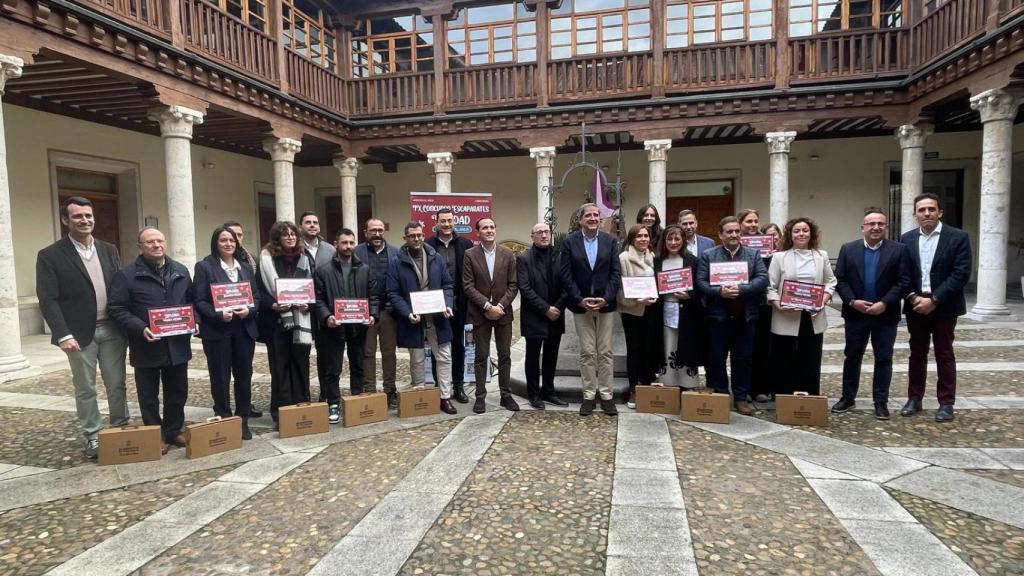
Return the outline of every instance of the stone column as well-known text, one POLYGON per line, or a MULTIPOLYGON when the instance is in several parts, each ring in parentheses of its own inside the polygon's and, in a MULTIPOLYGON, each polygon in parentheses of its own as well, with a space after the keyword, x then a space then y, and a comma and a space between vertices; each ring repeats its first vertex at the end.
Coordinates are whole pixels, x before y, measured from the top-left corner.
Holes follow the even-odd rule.
POLYGON ((769 193, 770 199, 769 221, 783 227, 789 217, 789 183, 788 179, 790 146, 796 135, 796 131, 788 131, 784 132, 770 132, 765 135, 765 139, 770 151, 770 189, 769 193))
POLYGON ((435 191, 441 193, 451 193, 452 189, 452 171, 455 160, 453 154, 449 152, 441 152, 437 153, 427 153, 427 162, 433 167, 435 178, 435 191))
POLYGON ((333 163, 340 173, 341 183, 342 226, 356 232, 358 238, 358 228, 359 230, 357 203, 357 175, 361 168, 361 163, 358 158, 335 157, 333 163))
MULTIPOLYGON (((900 126, 896 131, 896 136, 902 151, 900 198, 900 234, 904 233, 917 227, 913 214, 913 199, 923 191, 923 170, 924 150, 927 138, 934 132, 931 124, 920 123, 916 125, 909 124, 900 126)), ((891 215, 891 219, 895 220, 895 215, 891 215)))
POLYGON ((655 206, 664 224, 668 222, 666 214, 666 175, 667 155, 672 143, 670 139, 644 140, 644 147, 647 152, 649 175, 649 203, 655 206))
POLYGON ((296 216, 295 207, 294 178, 293 172, 295 155, 301 150, 301 141, 289 138, 281 138, 271 137, 264 140, 264 150, 270 154, 273 163, 274 177, 275 201, 276 221, 295 221, 296 216))
POLYGON ((549 200, 549 187, 552 183, 554 163, 555 163, 556 150, 554 146, 548 146, 546 147, 534 147, 529 149, 530 157, 535 159, 536 167, 537 189, 537 223, 546 222, 547 211, 549 200))
POLYGON ((1007 270, 1007 246, 1009 227, 1012 157, 1012 126, 1022 99, 1006 90, 988 90, 970 99, 971 108, 980 112, 983 129, 981 168, 981 181, 977 286, 977 301, 971 312, 972 318, 1009 320, 1010 312, 1006 305, 1007 270))
MULTIPOLYGON (((35 371, 22 353, 19 312, 13 248, 12 213, 6 154, 6 144, 2 104, 0 104, 0 382, 31 375, 35 371)), ((0 98, 4 93, 7 80, 22 76, 23 62, 20 58, 0 54, 0 98)))
POLYGON ((173 259, 183 264, 191 271, 196 261, 196 243, 191 156, 191 141, 194 125, 203 123, 203 113, 186 107, 174 105, 150 110, 149 118, 159 123, 164 146, 168 215, 167 229, 168 255, 173 259))

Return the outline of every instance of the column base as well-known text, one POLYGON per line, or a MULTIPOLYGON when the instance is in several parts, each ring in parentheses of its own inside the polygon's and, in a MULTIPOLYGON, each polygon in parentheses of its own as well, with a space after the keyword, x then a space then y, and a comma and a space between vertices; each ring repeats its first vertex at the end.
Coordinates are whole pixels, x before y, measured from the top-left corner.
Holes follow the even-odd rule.
POLYGON ((1016 316, 1012 314, 1006 305, 977 304, 968 312, 967 317, 973 320, 999 322, 1014 322, 1018 320, 1016 316))
POLYGON ((41 368, 31 365, 25 356, 19 355, 0 358, 0 383, 18 379, 32 377, 41 374, 41 368))

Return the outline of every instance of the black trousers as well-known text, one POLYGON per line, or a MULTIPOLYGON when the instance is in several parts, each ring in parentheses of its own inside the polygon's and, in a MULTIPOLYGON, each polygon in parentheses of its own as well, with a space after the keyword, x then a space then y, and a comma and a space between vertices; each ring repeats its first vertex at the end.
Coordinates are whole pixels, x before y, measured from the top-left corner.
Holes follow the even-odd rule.
MULTIPOLYGON (((353 329, 342 338, 337 335, 327 335, 322 341, 323 356, 318 356, 318 366, 323 365, 325 369, 325 375, 321 383, 321 393, 328 404, 339 404, 341 399, 340 384, 340 379, 344 357, 347 348, 349 364, 349 384, 351 394, 355 395, 362 394, 364 389, 363 357, 366 338, 366 331, 358 331, 353 329)), ((338 329, 326 329, 325 332, 329 330, 346 330, 346 326, 338 329)))
POLYGON ((771 360, 773 353, 772 346, 774 342, 771 331, 771 325, 773 308, 769 305, 761 305, 759 309, 759 315, 756 323, 752 355, 752 370, 749 394, 752 398, 760 394, 771 395, 775 387, 772 382, 774 372, 771 360))
POLYGON ((647 385, 656 380, 658 371, 663 353, 661 349, 661 328, 657 312, 654 306, 646 306, 643 317, 624 313, 619 314, 622 321, 627 352, 627 375, 630 391, 638 384, 647 385))
POLYGON ((251 407, 251 381, 255 342, 249 335, 241 321, 234 321, 229 324, 230 334, 226 337, 215 341, 203 340, 202 345, 207 361, 210 376, 211 392, 214 403, 213 409, 216 415, 223 417, 231 416, 231 378, 234 374, 235 415, 248 418, 251 407))
MULTIPOLYGON (((453 337, 450 346, 452 362, 451 374, 453 390, 464 389, 465 361, 465 314, 462 315, 456 315, 448 319, 452 332, 453 337)), ((436 363, 432 362, 431 367, 434 383, 438 382, 436 363)))
POLYGON ((853 401, 857 396, 864 353, 869 340, 872 346, 874 361, 872 395, 874 404, 888 402, 891 381, 894 346, 898 329, 898 319, 886 318, 861 314, 855 315, 851 314, 845 321, 845 355, 842 382, 842 398, 853 401))
POLYGON ((554 394, 554 380, 560 342, 562 335, 558 333, 550 334, 547 338, 526 338, 525 372, 528 392, 531 399, 549 396, 554 394))
POLYGON ((726 371, 726 360, 729 359, 731 367, 732 394, 735 401, 746 401, 751 382, 752 352, 755 334, 755 321, 748 322, 743 318, 729 318, 723 321, 709 318, 710 345, 708 371, 708 384, 718 393, 729 394, 729 375, 726 371))
POLYGON ((185 421, 184 410, 188 396, 187 362, 172 366, 156 368, 135 368, 135 378, 138 398, 144 425, 161 425, 163 441, 171 444, 177 436, 182 433, 185 421), (163 394, 163 417, 161 417, 160 404, 161 382, 163 394))
POLYGON ((292 343, 292 332, 275 329, 267 346, 271 375, 271 414, 276 422, 278 408, 310 401, 309 359, 311 346, 292 343))
POLYGON ((321 399, 324 397, 323 386, 326 376, 327 366, 328 362, 325 358, 328 352, 330 345, 325 342, 328 337, 325 335, 326 329, 321 326, 315 327, 314 348, 316 352, 316 372, 318 380, 320 383, 320 395, 321 399))
POLYGON ((815 334, 811 314, 803 311, 801 315, 799 331, 797 336, 788 336, 772 334, 771 350, 776 368, 775 394, 791 394, 795 391, 800 391, 817 396, 820 392, 821 360, 824 334, 815 334))

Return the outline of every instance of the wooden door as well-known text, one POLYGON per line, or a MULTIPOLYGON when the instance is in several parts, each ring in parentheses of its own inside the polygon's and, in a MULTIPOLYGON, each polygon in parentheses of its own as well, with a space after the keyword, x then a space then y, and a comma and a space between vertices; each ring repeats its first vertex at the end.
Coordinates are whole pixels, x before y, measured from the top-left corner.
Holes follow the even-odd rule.
MULTIPOLYGON (((66 168, 57 168, 58 198, 59 205, 63 205, 67 198, 76 196, 91 200, 95 224, 93 232, 94 237, 120 247, 120 226, 118 204, 117 175, 91 171, 66 168)), ((61 237, 67 236, 68 228, 61 222, 61 237)))
POLYGON ((667 198, 666 211, 669 216, 668 223, 676 223, 678 212, 684 209, 690 209, 696 213, 698 220, 698 234, 712 238, 718 243, 718 224, 721 219, 734 213, 734 202, 732 193, 727 195, 676 197, 667 198))

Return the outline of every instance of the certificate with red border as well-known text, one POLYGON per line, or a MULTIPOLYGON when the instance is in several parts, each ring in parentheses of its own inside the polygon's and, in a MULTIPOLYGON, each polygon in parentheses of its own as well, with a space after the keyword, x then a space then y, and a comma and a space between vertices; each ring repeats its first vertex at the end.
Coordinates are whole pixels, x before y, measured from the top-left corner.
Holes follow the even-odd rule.
POLYGON ((780 303, 781 307, 816 312, 823 308, 826 291, 824 285, 790 280, 784 280, 780 289, 780 303))
POLYGON ((657 285, 659 294, 668 294, 692 290, 693 286, 692 269, 688 267, 678 269, 659 272, 657 275, 657 285))
POLYGON ((621 279, 624 298, 639 299, 657 298, 658 294, 657 284, 655 278, 650 276, 634 276, 630 277, 624 276, 621 279))
POLYGON ((368 322, 370 317, 368 299, 334 299, 334 316, 337 323, 342 324, 364 324, 368 322))
POLYGON ((149 318, 149 328, 154 337, 159 338, 187 334, 194 334, 196 330, 196 320, 193 306, 188 306, 151 308, 148 312, 149 318))
POLYGON ((757 250, 762 258, 766 257, 774 253, 775 249, 775 238, 771 235, 753 235, 749 236, 741 236, 740 240, 741 244, 749 248, 757 250))
POLYGON ((749 274, 748 263, 745 261, 730 261, 728 262, 711 262, 709 268, 709 283, 713 286, 727 286, 743 284, 749 282, 749 274))
POLYGON ((314 285, 312 278, 278 278, 275 285, 278 304, 310 304, 315 302, 314 285))
POLYGON ((216 283, 210 285, 211 294, 214 310, 220 312, 241 307, 254 307, 254 302, 251 285, 248 281, 233 283, 216 283))

